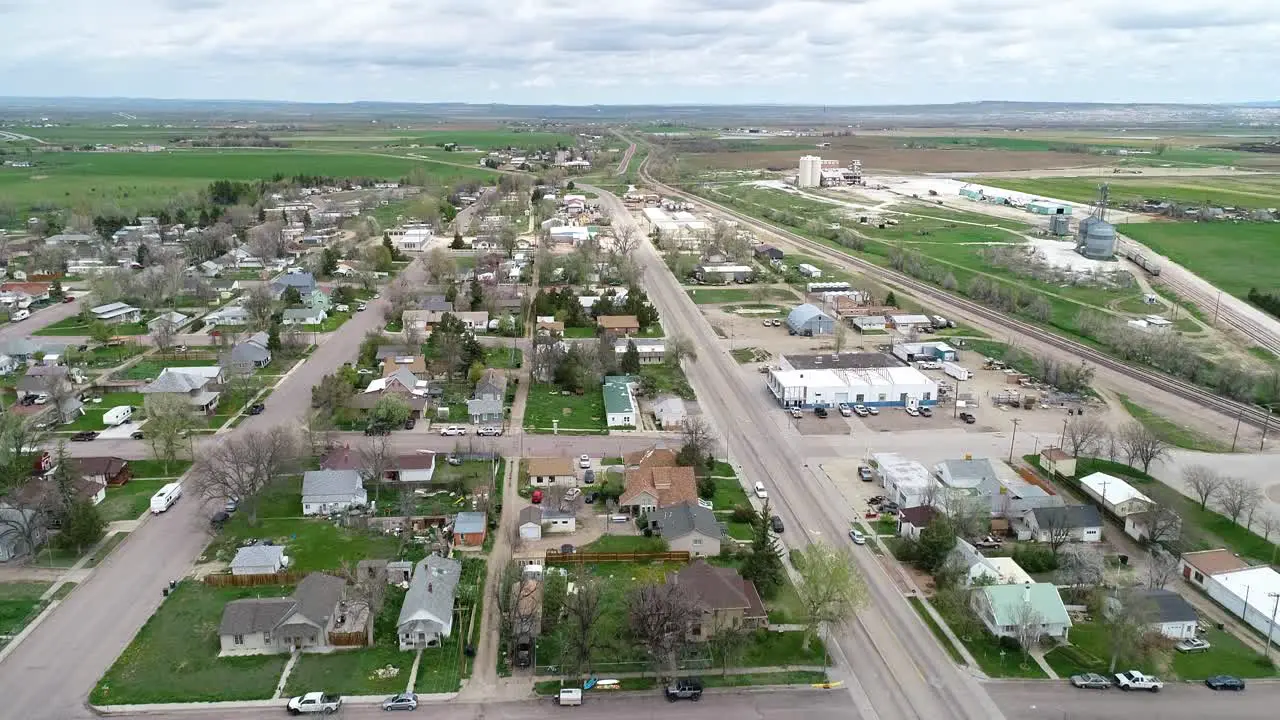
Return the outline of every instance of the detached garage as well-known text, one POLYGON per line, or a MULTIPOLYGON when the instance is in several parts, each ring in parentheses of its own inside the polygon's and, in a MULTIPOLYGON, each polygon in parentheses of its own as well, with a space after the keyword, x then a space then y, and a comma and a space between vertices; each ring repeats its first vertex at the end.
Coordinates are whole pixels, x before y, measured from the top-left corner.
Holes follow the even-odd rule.
POLYGON ((519 537, 523 540, 539 540, 542 536, 542 512, 541 508, 535 505, 530 505, 520 511, 518 517, 518 525, 519 537))
POLYGON ((798 306, 787 316, 786 323, 791 333, 796 335, 811 336, 831 334, 834 332, 834 320, 813 304, 806 303, 798 306))

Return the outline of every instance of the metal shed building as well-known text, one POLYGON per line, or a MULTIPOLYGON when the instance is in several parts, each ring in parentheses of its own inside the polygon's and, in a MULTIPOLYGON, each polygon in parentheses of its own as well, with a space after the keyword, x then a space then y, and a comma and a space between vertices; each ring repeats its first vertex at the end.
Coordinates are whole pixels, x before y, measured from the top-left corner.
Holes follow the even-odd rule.
POLYGON ((830 334, 834 332, 834 320, 815 305, 807 303, 798 306, 787 316, 786 324, 792 333, 798 335, 812 336, 830 334))

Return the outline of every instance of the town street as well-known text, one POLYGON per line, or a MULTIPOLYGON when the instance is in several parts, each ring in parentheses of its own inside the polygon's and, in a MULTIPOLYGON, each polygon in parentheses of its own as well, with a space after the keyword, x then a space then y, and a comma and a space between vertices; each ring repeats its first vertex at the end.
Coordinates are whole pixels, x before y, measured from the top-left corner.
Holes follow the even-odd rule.
POLYGON ((1142 693, 1125 693, 1115 689, 1104 691, 1075 689, 1066 682, 1022 681, 992 681, 983 684, 1009 720, 1113 720, 1123 718, 1141 718, 1145 720, 1202 720, 1206 718, 1220 718, 1232 720, 1246 720, 1275 717, 1277 704, 1280 700, 1280 683, 1273 681, 1250 681, 1246 690, 1241 693, 1212 691, 1200 684, 1169 684, 1157 694, 1142 693))

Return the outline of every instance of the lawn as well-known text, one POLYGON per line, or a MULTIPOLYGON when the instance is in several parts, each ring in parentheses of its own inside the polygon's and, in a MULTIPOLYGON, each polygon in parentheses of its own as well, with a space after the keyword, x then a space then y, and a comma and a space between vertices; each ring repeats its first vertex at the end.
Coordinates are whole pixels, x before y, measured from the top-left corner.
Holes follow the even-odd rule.
POLYGON ((934 635, 939 644, 943 647, 957 664, 962 665, 967 664, 957 649, 934 618, 928 612, 924 606, 923 601, 918 597, 909 597, 908 601, 934 635))
POLYGON ((219 644, 217 631, 225 604, 233 599, 253 597, 286 596, 293 590, 287 587, 216 588, 189 580, 180 583, 149 620, 92 691, 90 701, 95 704, 135 704, 266 699, 270 698, 287 659, 284 655, 231 658, 218 658, 219 644))
POLYGON ((105 522, 136 519, 148 510, 151 498, 168 480, 141 480, 135 478, 123 486, 107 488, 105 498, 97 508, 105 522))
MULTIPOLYGON (((983 671, 990 677, 1009 677, 1042 679, 1047 677, 1043 671, 1035 661, 1024 657, 1021 652, 1003 649, 996 638, 984 629, 978 629, 968 637, 960 636, 961 641, 974 657, 983 671)), ((963 624, 958 617, 949 617, 943 607, 935 605, 941 616, 953 629, 963 624)), ((977 624, 976 619, 970 622, 977 624)))
MULTIPOLYGON (((1125 224, 1120 229, 1123 233, 1194 272, 1216 286, 1240 298, 1245 298, 1252 287, 1264 292, 1280 292, 1280 281, 1275 269, 1280 266, 1280 243, 1276 242, 1278 230, 1275 224, 1214 222, 1194 223, 1169 223, 1125 224)), ((1280 205, 1280 198, 1270 205, 1280 205)))
POLYGON ((71 364, 89 369, 97 369, 113 367, 136 355, 146 352, 149 348, 140 344, 126 343, 112 346, 103 345, 91 348, 84 352, 78 352, 71 364))
POLYGON ((687 400, 695 400, 695 394, 686 377, 681 367, 662 363, 660 364, 650 364, 641 366, 640 375, 642 379, 642 386, 652 386, 653 394, 672 394, 687 400))
MULTIPOLYGON (((1264 197, 1258 194, 1206 187, 1202 188, 1168 179, 1135 179, 1107 178, 1110 202, 1116 204, 1154 199, 1189 205, 1206 205, 1257 208, 1280 206, 1280 192, 1273 197, 1264 197)), ((1097 178, 1040 178, 1036 179, 976 178, 975 182, 1031 194, 1082 203, 1094 203, 1097 198, 1099 184, 1104 181, 1097 178)), ((1208 182, 1216 184, 1217 178, 1210 178, 1208 182)))
POLYGON ((485 358, 484 363, 486 367, 502 369, 512 369, 521 367, 523 359, 523 351, 519 348, 490 346, 485 349, 485 358))
MULTIPOLYGON (((81 316, 75 315, 51 324, 32 333, 38 336, 88 336, 90 332, 90 325, 83 322, 81 316)), ((113 334, 117 336, 135 336, 146 335, 150 332, 145 323, 139 322, 137 323, 123 323, 110 326, 113 334)))
POLYGON ((761 349, 752 347, 746 348, 736 348, 731 351, 731 355, 739 364, 745 364, 764 361, 771 357, 770 353, 761 349))
POLYGON ((696 304, 751 303, 772 299, 792 301, 796 301, 796 296, 790 289, 776 288, 731 288, 699 287, 687 289, 688 294, 696 304))
POLYGON ((164 462, 157 460, 130 460, 129 465, 133 479, 147 479, 171 477, 179 477, 189 469, 193 463, 189 460, 182 460, 178 459, 168 464, 167 471, 164 462))
POLYGON ((667 542, 660 537, 646 537, 642 535, 604 535, 590 544, 580 547, 581 552, 616 553, 653 552, 664 552, 668 550, 667 542))
POLYGON ((660 322, 656 322, 646 327, 642 328, 636 337, 643 338, 660 338, 664 337, 664 331, 660 322))
POLYGON ((715 493, 711 500, 715 510, 730 510, 736 507, 751 507, 746 492, 736 477, 714 477, 715 487, 715 493))
POLYGON ((143 407, 144 397, 141 393, 113 392, 102 395, 102 403, 85 403, 84 408, 84 414, 72 422, 58 427, 58 431, 102 430, 107 427, 103 420, 104 413, 117 406, 133 406, 137 411, 143 407))
POLYGON ((1224 452, 1229 449, 1216 441, 1188 428, 1184 427, 1133 402, 1126 395, 1118 394, 1119 398, 1128 413, 1170 445, 1181 448, 1206 452, 1224 452))
POLYGON ((331 332, 336 330, 351 317, 351 313, 347 312, 335 312, 329 315, 319 324, 315 324, 299 325, 298 328, 304 332, 331 332))
MULTIPOLYGON (((50 583, 34 582, 20 582, 18 583, 0 583, 0 636, 15 635, 39 612, 41 595, 50 587, 50 583)), ((0 640, 0 647, 5 643, 0 640)))
POLYGON ((713 674, 710 670, 701 676, 703 687, 735 687, 758 686, 805 685, 827 682, 827 675, 820 671, 799 671, 763 673, 733 674, 729 675, 713 674))
MULTIPOLYGON (((1216 674, 1228 674, 1246 678, 1274 677, 1277 671, 1265 658, 1228 633, 1212 628, 1204 637, 1211 645, 1210 650, 1199 653, 1182 653, 1171 651, 1167 667, 1153 667, 1140 663, 1135 669, 1159 675, 1166 680, 1182 680, 1199 681, 1216 674)), ((1108 675, 1111 653, 1107 638, 1107 629, 1098 623, 1077 623, 1070 631, 1071 646, 1055 648, 1046 654, 1046 660, 1057 673, 1064 676, 1084 672, 1095 672, 1108 675)), ((1117 670, 1130 669, 1118 666, 1117 670)))
POLYGON ((599 432, 606 430, 606 420, 603 397, 599 389, 590 389, 583 394, 563 394, 555 385, 535 383, 529 389, 524 422, 525 429, 534 432, 551 433, 553 420, 558 420, 561 432, 580 430, 599 432))
POLYGON ((165 368, 202 367, 218 366, 218 361, 214 359, 159 359, 145 358, 135 363, 131 366, 116 374, 116 379, 127 380, 154 380, 165 368))
POLYGON ((339 528, 325 518, 263 518, 255 528, 248 525, 245 514, 241 511, 226 525, 205 553, 208 558, 229 561, 234 557, 236 548, 244 541, 250 539, 271 539, 277 544, 285 546, 291 559, 291 569, 303 572, 335 569, 344 563, 370 558, 396 558, 399 547, 398 540, 389 536, 348 528, 339 528))
POLYGON ((596 336, 596 327, 591 326, 589 327, 566 327, 564 331, 564 337, 579 339, 592 338, 596 336))

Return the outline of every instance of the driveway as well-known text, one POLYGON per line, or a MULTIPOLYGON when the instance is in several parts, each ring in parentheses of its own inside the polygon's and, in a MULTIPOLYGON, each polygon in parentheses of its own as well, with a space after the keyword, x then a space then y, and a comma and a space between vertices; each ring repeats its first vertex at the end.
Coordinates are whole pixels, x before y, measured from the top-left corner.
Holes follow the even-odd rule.
POLYGON ((140 422, 131 422, 108 428, 99 432, 97 441, 106 440, 130 440, 133 433, 141 430, 146 421, 144 420, 140 422))

